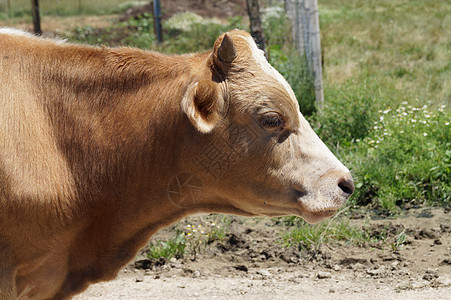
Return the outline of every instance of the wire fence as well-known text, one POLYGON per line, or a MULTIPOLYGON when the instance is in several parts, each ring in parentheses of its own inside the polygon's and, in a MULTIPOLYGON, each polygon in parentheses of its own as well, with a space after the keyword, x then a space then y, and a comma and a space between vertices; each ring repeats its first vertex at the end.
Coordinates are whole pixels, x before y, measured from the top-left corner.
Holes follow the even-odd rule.
MULTIPOLYGON (((66 15, 85 14, 87 13, 92 14, 108 14, 123 10, 128 7, 140 5, 143 5, 149 2, 148 0, 137 0, 133 1, 115 0, 40 0, 39 3, 41 15, 58 15, 62 16, 66 15)), ((7 17, 19 17, 31 15, 31 4, 30 0, 0 0, 0 13, 7 17)))

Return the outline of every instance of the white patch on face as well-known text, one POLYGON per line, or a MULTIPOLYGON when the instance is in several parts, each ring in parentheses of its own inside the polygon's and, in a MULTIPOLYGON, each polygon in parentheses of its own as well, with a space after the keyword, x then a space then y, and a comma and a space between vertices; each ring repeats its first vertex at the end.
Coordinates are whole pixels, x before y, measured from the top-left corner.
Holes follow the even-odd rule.
POLYGON ((299 145, 303 144, 304 145, 308 143, 309 147, 302 151, 309 152, 312 157, 317 157, 317 162, 322 162, 317 165, 318 170, 336 169, 348 173, 348 169, 341 163, 316 134, 301 113, 299 107, 296 97, 290 86, 282 75, 273 67, 269 63, 264 56, 264 52, 257 47, 252 37, 248 37, 240 35, 238 36, 242 38, 247 42, 250 47, 252 52, 252 56, 256 62, 266 74, 274 78, 283 86, 284 86, 291 99, 294 103, 297 110, 300 123, 299 131, 302 135, 302 141, 298 141, 299 145))
MULTIPOLYGON (((18 36, 30 38, 36 38, 34 39, 40 38, 28 32, 18 29, 6 27, 2 28, 0 28, 0 34, 4 34, 18 36)), ((65 43, 68 40, 64 39, 54 38, 56 39, 46 39, 56 43, 59 44, 65 43)))
POLYGON ((282 75, 273 67, 269 63, 265 57, 263 51, 258 48, 254 41, 252 37, 247 37, 240 35, 238 36, 242 38, 248 43, 250 47, 252 52, 252 56, 257 63, 266 74, 272 77, 278 81, 285 88, 291 99, 295 104, 299 112, 299 105, 296 99, 296 97, 291 87, 282 75))

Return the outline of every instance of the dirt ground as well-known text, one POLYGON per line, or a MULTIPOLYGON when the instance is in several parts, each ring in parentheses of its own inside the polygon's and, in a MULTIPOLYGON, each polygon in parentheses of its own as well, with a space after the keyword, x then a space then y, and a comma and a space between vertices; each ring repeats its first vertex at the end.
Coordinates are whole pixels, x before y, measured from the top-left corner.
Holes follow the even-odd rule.
MULTIPOLYGON (((395 251, 386 243, 366 243, 363 247, 341 241, 322 245, 318 251, 300 251, 294 248, 283 248, 279 242, 281 233, 288 229, 269 218, 248 219, 244 218, 233 218, 228 233, 222 243, 218 242, 212 244, 194 261, 190 258, 153 261, 141 256, 123 270, 115 281, 96 284, 74 299, 186 299, 190 298, 209 299, 392 299, 451 299, 451 214, 445 209, 410 209, 397 219, 383 219, 376 215, 355 213, 350 216, 352 225, 363 228, 372 235, 386 234, 388 243, 404 231, 407 238, 405 243, 395 251)), ((171 234, 172 227, 161 231, 154 239, 161 239, 171 234)), ((195 223, 195 218, 189 218, 181 224, 195 223)))

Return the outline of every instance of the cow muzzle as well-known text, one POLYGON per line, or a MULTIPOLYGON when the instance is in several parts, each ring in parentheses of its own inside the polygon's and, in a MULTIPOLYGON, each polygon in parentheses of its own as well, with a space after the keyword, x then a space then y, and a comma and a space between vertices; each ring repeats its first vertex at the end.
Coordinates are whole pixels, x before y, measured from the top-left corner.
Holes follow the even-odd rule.
POLYGON ((300 206, 301 211, 301 215, 308 223, 316 223, 325 218, 333 216, 344 204, 354 192, 354 184, 351 176, 349 172, 335 171, 330 171, 319 178, 312 188, 304 190, 303 193, 298 193, 297 201, 300 206))

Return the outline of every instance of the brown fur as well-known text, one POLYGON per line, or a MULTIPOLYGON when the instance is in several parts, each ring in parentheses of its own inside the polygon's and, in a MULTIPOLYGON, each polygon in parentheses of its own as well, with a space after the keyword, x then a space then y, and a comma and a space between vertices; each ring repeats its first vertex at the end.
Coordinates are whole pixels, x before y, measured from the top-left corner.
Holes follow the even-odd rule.
MULTIPOLYGON (((82 291, 91 283, 114 278, 121 267, 128 262, 157 230, 191 213, 218 212, 246 215, 266 215, 301 214, 291 187, 298 171, 282 171, 288 158, 303 156, 283 154, 290 140, 282 147, 273 133, 267 133, 252 120, 259 110, 279 110, 286 115, 288 131, 295 133, 299 125, 298 108, 288 100, 288 94, 278 83, 264 75, 250 58, 250 48, 237 35, 249 35, 236 30, 232 34, 237 50, 235 64, 219 62, 217 55, 222 36, 216 41, 213 52, 176 56, 167 56, 137 49, 92 47, 0 33, 0 299, 64 299, 82 291), (193 174, 201 180, 203 187, 202 198, 193 206, 186 208, 175 205, 167 198, 168 182, 183 171, 193 174), (232 158, 222 171, 214 176, 206 163, 205 149, 227 140, 222 155, 232 158), (244 129, 238 139, 234 132, 237 128, 244 129)), ((346 171, 337 171, 342 178, 346 171)))

